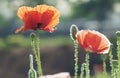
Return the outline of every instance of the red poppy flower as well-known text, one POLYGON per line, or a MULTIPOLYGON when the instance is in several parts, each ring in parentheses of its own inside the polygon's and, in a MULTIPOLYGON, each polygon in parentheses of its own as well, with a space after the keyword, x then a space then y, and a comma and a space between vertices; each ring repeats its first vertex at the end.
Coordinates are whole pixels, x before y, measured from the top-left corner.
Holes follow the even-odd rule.
POLYGON ((105 35, 102 34, 98 32, 93 30, 94 31, 88 30, 80 30, 82 31, 78 31, 76 35, 77 39, 77 40, 79 44, 84 50, 95 53, 100 54, 104 54, 109 52, 110 46, 110 42, 105 35))
POLYGON ((23 6, 18 9, 18 13, 17 14, 20 19, 24 22, 24 25, 16 30, 15 32, 17 33, 21 31, 23 28, 25 33, 27 31, 30 29, 34 30, 38 29, 43 30, 50 32, 52 32, 56 30, 55 26, 59 23, 59 18, 60 14, 58 10, 52 6, 42 5, 37 5, 37 6, 33 8, 31 7, 23 6))

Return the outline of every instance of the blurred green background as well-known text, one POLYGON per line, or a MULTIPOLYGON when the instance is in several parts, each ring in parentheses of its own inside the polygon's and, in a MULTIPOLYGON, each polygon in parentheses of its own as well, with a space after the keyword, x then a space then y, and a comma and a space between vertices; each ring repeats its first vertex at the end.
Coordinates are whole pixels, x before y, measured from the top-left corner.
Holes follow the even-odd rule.
MULTIPOLYGON (((74 51, 73 42, 70 38, 69 34, 70 34, 69 30, 71 25, 74 24, 78 25, 79 30, 84 29, 88 29, 95 30, 99 31, 104 34, 109 38, 111 42, 114 46, 113 48, 114 60, 116 57, 116 39, 115 32, 119 30, 120 30, 120 0, 0 0, 0 78, 27 78, 27 74, 29 67, 28 55, 32 53, 32 50, 30 44, 30 33, 34 31, 31 30, 26 33, 22 34, 24 33, 15 34, 14 31, 24 23, 19 19, 17 15, 17 11, 19 7, 24 5, 27 6, 31 6, 33 7, 40 4, 46 4, 54 6, 60 11, 61 15, 60 20, 60 22, 57 27, 59 29, 53 33, 50 33, 42 31, 40 33, 40 37, 41 41, 40 45, 41 51, 41 56, 43 68, 43 73, 46 74, 51 74, 61 72, 70 72, 72 76, 73 75, 74 69, 74 51)), ((102 71, 100 69, 96 69, 102 64, 101 58, 100 60, 100 55, 91 54, 90 64, 91 74, 93 75, 96 71, 98 72, 102 71), (95 67, 98 66, 97 68, 95 67)), ((84 60, 85 52, 81 52, 84 51, 80 49, 79 52, 79 65, 84 62, 84 60)), ((109 73, 109 69, 110 71, 109 65, 107 69, 109 73)))

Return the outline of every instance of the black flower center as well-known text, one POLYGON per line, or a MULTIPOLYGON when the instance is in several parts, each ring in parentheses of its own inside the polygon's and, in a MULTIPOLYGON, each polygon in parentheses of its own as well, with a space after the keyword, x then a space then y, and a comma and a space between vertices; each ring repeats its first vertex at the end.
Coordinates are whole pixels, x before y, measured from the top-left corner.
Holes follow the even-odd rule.
POLYGON ((43 24, 41 23, 37 23, 37 28, 41 28, 39 27, 43 24))

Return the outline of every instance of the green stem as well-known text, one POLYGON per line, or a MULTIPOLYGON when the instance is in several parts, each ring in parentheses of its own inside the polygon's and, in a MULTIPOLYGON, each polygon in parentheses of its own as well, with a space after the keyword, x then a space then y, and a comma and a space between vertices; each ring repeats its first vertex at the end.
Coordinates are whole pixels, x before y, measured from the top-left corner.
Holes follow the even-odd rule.
POLYGON ((40 57, 40 45, 39 36, 39 32, 37 30, 36 34, 38 35, 32 34, 31 35, 32 40, 31 43, 32 49, 34 53, 35 59, 37 64, 37 68, 38 76, 42 76, 42 69, 40 57))
POLYGON ((120 41, 119 39, 117 45, 118 43, 118 77, 120 78, 120 41))
POLYGON ((90 78, 90 74, 89 65, 89 51, 88 53, 87 51, 85 60, 86 62, 86 66, 85 71, 86 69, 86 78, 90 78))
POLYGON ((120 78, 120 31, 118 31, 116 32, 117 40, 117 50, 118 62, 118 71, 117 75, 119 76, 116 77, 120 78))
POLYGON ((36 34, 37 38, 36 36, 37 41, 36 44, 37 44, 36 49, 37 47, 37 59, 38 71, 38 75, 41 76, 43 75, 42 70, 41 62, 40 53, 40 43, 39 34, 39 30, 37 30, 37 36, 36 34))
POLYGON ((39 59, 40 57, 40 40, 39 35, 39 31, 38 29, 36 34, 37 34, 36 40, 37 38, 37 43, 36 41, 37 45, 37 54, 39 59))
POLYGON ((36 70, 34 69, 33 64, 33 56, 31 55, 29 56, 30 62, 30 68, 28 74, 28 78, 37 78, 36 70))
POLYGON ((111 49, 109 53, 109 58, 111 69, 111 77, 114 78, 114 77, 115 73, 114 75, 115 70, 113 64, 113 59, 112 50, 112 46, 111 49))
POLYGON ((74 58, 75 62, 75 64, 74 67, 75 65, 74 69, 75 73, 74 71, 74 78, 78 78, 78 44, 76 40, 74 40, 74 45, 75 51, 74 49, 75 53, 74 55, 75 59, 74 58))
POLYGON ((118 73, 118 60, 113 60, 112 63, 113 63, 114 73, 113 71, 114 74, 113 78, 119 78, 118 73))
POLYGON ((104 59, 103 64, 103 70, 104 78, 107 78, 106 66, 106 63, 104 59))
POLYGON ((115 70, 114 74, 115 72, 115 77, 113 78, 119 78, 118 75, 118 69, 115 69, 115 70))
POLYGON ((81 66, 81 71, 80 78, 84 78, 84 72, 86 64, 84 62, 81 66))
POLYGON ((34 38, 31 42, 32 49, 34 53, 35 57, 35 61, 37 62, 38 61, 37 58, 38 58, 37 53, 35 46, 35 41, 34 38))

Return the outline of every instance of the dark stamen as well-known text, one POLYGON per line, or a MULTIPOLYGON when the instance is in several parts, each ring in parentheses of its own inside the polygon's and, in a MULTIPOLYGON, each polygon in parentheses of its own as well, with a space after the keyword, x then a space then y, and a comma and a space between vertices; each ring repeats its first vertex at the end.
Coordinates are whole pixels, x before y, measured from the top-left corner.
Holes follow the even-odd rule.
POLYGON ((42 24, 43 23, 38 23, 37 26, 37 28, 41 28, 40 27, 42 24))

